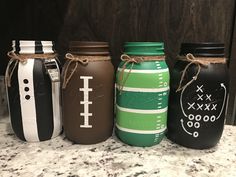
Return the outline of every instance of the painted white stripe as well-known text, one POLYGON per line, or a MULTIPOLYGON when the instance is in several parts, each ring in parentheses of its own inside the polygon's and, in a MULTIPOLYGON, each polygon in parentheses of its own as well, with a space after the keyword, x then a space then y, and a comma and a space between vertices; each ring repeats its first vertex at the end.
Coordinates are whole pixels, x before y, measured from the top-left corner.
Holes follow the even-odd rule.
POLYGON ((164 132, 166 129, 166 127, 158 130, 137 130, 120 127, 117 123, 116 126, 119 130, 131 133, 144 134, 155 134, 164 132))
POLYGON ((61 111, 60 106, 60 82, 52 82, 52 99, 53 115, 53 121, 54 127, 52 137, 53 138, 59 135, 62 129, 61 111))
POLYGON ((18 73, 19 90, 20 96, 21 112, 23 128, 24 135, 26 140, 29 141, 39 141, 38 133, 37 128, 37 121, 36 114, 35 101, 34 90, 33 77, 34 59, 29 59, 26 64, 21 64, 23 63, 19 62, 18 73), (25 93, 24 89, 25 87, 29 87, 29 91, 25 93), (23 83, 24 79, 25 79, 29 80, 27 84, 23 83), (29 100, 28 100, 24 97, 29 94, 30 98, 29 100))
POLYGON ((35 52, 35 41, 19 41, 20 45, 19 43, 20 50, 19 54, 34 54, 35 52))
MULTIPOLYGON (((157 88, 139 88, 127 87, 123 87, 122 89, 123 91, 138 92, 161 92, 168 91, 169 89, 169 87, 157 88)), ((117 84, 116 83, 116 88, 118 88, 121 86, 117 84)))
POLYGON ((148 114, 163 113, 167 111, 167 107, 162 109, 150 110, 145 110, 137 109, 133 109, 121 107, 117 105, 116 104, 118 110, 119 109, 121 111, 135 113, 148 114))
POLYGON ((11 51, 15 52, 16 50, 16 41, 14 39, 12 42, 12 46, 13 50, 11 51))
MULTIPOLYGON (((164 69, 154 70, 138 70, 132 69, 130 72, 130 69, 124 69, 124 72, 128 72, 127 73, 129 72, 134 73, 148 73, 146 74, 151 73, 156 73, 169 72, 168 68, 164 69)), ((118 68, 118 71, 121 72, 122 70, 122 68, 118 68)))
POLYGON ((54 51, 52 49, 53 44, 52 41, 41 41, 42 45, 43 53, 54 53, 54 51))

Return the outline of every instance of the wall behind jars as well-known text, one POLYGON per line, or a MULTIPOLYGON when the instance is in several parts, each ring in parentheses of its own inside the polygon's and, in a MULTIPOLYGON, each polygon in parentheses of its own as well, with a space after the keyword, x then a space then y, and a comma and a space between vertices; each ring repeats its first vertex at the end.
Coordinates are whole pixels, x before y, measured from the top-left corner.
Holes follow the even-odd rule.
MULTIPOLYGON (((143 0, 49 0, 20 0, 0 0, 0 7, 1 30, 0 39, 0 54, 1 58, 0 63, 0 74, 4 73, 7 61, 5 54, 9 49, 11 39, 33 39, 56 40, 58 52, 63 56, 67 49, 69 40, 85 40, 106 41, 110 42, 113 64, 117 66, 119 62, 119 57, 122 52, 122 46, 124 41, 164 41, 169 66, 172 68, 176 57, 179 51, 179 47, 182 42, 202 42, 207 41, 218 42, 222 42, 226 44, 226 55, 230 57, 231 41, 234 23, 234 14, 235 0, 143 0)), ((233 107, 233 102, 231 97, 228 114, 228 123, 232 123, 233 107)), ((231 88, 231 94, 234 95, 234 90, 231 88)))

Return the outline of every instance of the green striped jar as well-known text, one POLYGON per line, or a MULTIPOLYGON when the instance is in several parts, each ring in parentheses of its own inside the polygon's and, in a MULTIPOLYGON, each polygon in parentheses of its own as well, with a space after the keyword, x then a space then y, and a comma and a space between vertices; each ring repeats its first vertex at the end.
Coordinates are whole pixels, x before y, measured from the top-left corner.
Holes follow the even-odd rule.
POLYGON ((129 145, 145 147, 154 145, 160 143, 164 136, 166 130, 169 89, 169 70, 165 61, 164 50, 164 44, 159 42, 127 42, 124 46, 124 53, 121 58, 123 59, 117 70, 116 79, 116 134, 120 140, 129 145))

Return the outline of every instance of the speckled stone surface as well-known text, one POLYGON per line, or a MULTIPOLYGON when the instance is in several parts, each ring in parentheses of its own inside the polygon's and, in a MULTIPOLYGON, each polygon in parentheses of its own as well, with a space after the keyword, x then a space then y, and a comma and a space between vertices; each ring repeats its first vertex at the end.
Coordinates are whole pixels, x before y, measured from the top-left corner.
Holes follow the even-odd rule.
POLYGON ((181 147, 165 139, 158 145, 148 148, 138 148, 122 144, 115 136, 102 143, 94 145, 75 145, 67 140, 62 135, 52 140, 39 143, 28 143, 18 140, 13 133, 7 118, 0 118, 0 177, 7 177, 12 176, 31 177, 35 176, 42 177, 66 176, 81 177, 88 177, 92 176, 101 177, 107 177, 119 176, 124 177, 129 176, 140 177, 145 176, 156 177, 160 176, 167 177, 185 177, 189 176, 194 177, 236 177, 236 127, 230 126, 226 126, 221 140, 217 147, 207 150, 194 150, 181 147))

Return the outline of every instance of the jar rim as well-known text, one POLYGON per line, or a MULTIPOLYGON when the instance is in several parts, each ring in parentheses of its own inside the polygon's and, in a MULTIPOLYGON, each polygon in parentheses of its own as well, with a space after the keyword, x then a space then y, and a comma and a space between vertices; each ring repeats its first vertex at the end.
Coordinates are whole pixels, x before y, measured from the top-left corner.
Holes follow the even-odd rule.
POLYGON ((164 43, 162 42, 125 42, 124 47, 124 53, 128 55, 145 56, 163 56, 165 54, 164 49, 164 43))
POLYGON ((201 42, 194 43, 190 43, 191 42, 187 43, 182 43, 181 46, 180 51, 180 55, 185 55, 189 53, 193 54, 194 56, 211 57, 224 57, 225 55, 225 47, 223 43, 209 42, 205 42, 199 43, 201 42))
POLYGON ((108 55, 110 54, 109 49, 109 44, 108 42, 100 41, 70 41, 69 46, 69 52, 73 54, 80 55, 88 55, 92 56, 101 55, 108 55))
POLYGON ((38 54, 51 53, 55 53, 55 46, 53 41, 48 41, 30 40, 13 40, 12 42, 12 46, 13 50, 12 51, 19 54, 38 54))

